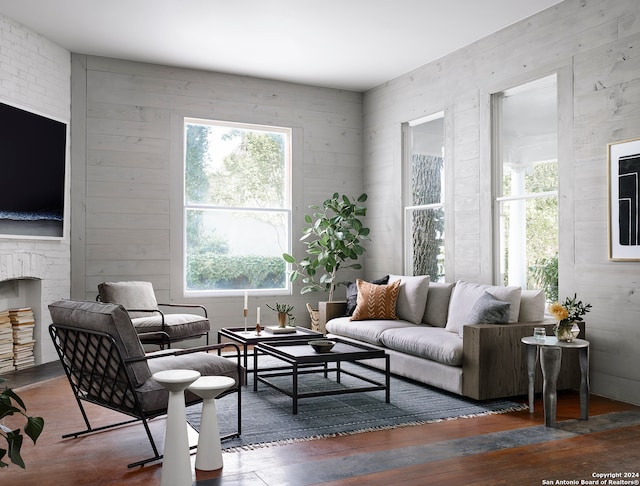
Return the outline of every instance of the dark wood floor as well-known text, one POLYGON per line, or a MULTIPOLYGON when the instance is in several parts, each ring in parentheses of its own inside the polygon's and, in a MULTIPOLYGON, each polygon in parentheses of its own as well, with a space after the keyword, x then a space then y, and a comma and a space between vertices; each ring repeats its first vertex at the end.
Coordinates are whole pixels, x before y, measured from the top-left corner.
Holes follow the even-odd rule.
MULTIPOLYGON (((224 454, 224 468, 214 472, 194 471, 194 482, 199 486, 222 485, 267 485, 271 486, 319 484, 330 485, 484 485, 491 484, 522 485, 561 484, 561 480, 593 480, 596 473, 640 473, 640 408, 592 395, 589 421, 574 421, 579 415, 579 397, 574 391, 559 394, 557 429, 545 427, 539 398, 534 415, 524 411, 443 422, 424 425, 224 454)), ((17 387, 31 414, 44 416, 46 423, 45 430, 37 445, 25 443, 22 450, 28 469, 22 470, 13 465, 0 471, 1 484, 38 485, 160 485, 161 463, 128 470, 126 463, 151 453, 141 425, 128 426, 80 438, 61 440, 61 434, 82 428, 82 419, 66 381, 54 364, 46 369, 13 374, 5 385, 17 387)), ((115 413, 91 406, 89 412, 96 422, 107 423, 115 418, 115 413)), ((160 445, 163 441, 164 419, 159 419, 152 422, 152 430, 160 445)))

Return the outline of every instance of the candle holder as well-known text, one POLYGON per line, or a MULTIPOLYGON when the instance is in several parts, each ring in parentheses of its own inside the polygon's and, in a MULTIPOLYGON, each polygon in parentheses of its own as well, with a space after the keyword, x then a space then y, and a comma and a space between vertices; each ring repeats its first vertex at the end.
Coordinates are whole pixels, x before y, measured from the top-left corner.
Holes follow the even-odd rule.
POLYGON ((249 332, 247 328, 247 322, 248 310, 246 307, 243 311, 244 319, 244 329, 243 334, 249 334, 249 332))

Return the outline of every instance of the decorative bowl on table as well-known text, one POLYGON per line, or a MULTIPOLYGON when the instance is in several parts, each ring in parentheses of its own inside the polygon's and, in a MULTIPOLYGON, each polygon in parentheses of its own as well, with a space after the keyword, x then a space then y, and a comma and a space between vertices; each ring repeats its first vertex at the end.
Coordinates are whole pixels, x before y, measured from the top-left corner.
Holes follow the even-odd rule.
POLYGON ((319 339, 317 340, 312 340, 308 343, 316 352, 321 353, 325 353, 330 351, 334 346, 335 342, 330 340, 324 339, 319 339))

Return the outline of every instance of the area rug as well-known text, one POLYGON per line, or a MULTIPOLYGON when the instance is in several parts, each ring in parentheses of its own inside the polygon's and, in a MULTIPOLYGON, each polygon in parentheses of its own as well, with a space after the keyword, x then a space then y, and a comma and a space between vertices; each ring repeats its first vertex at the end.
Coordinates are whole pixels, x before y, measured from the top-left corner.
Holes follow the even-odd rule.
MULTIPOLYGON (((221 446, 227 451, 241 450, 388 429, 424 424, 435 422, 522 410, 527 409, 526 405, 507 400, 475 401, 412 381, 392 376, 391 383, 391 403, 385 403, 384 391, 368 392, 301 399, 298 403, 298 415, 292 415, 292 399, 267 385, 259 383, 257 392, 253 392, 253 377, 250 373, 249 385, 242 390, 242 433, 240 437, 224 441, 221 446)), ((300 390, 318 390, 341 386, 346 387, 363 382, 355 382, 353 378, 343 375, 342 383, 338 385, 333 378, 325 379, 322 374, 300 375, 299 382, 300 390)), ((230 433, 237 422, 235 394, 217 400, 217 410, 221 434, 230 433)), ((187 408, 187 417, 190 424, 197 430, 200 424, 201 405, 195 405, 187 408)), ((271 378, 284 388, 291 389, 291 377, 271 378)), ((384 380, 383 373, 363 369, 357 371, 379 380, 384 380)))

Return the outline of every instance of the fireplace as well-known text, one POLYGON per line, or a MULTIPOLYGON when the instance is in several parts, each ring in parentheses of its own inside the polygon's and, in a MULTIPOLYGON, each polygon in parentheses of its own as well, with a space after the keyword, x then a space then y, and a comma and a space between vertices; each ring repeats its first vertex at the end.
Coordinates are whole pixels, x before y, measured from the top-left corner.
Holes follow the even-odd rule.
POLYGON ((56 255, 49 253, 15 251, 9 254, 0 251, 0 310, 22 307, 29 307, 33 310, 35 321, 33 336, 35 341, 34 354, 36 365, 56 360, 58 358, 48 333, 48 326, 51 321, 48 309, 48 304, 61 298, 68 298, 69 280, 68 265, 61 266, 55 264, 56 255))

